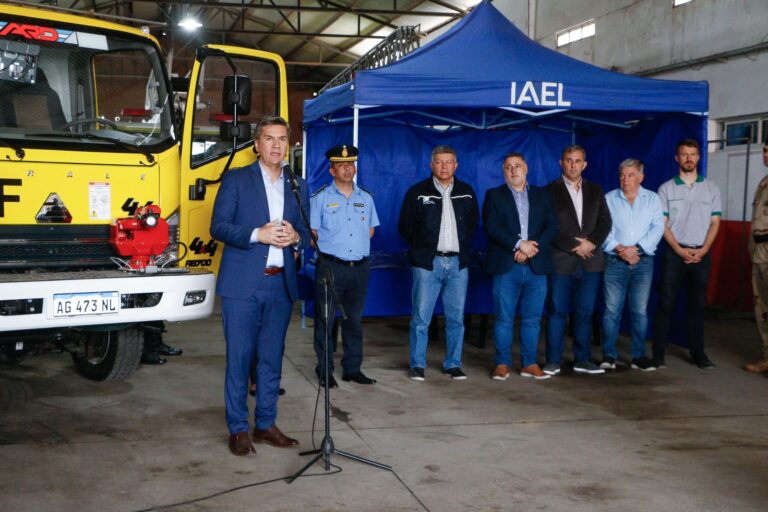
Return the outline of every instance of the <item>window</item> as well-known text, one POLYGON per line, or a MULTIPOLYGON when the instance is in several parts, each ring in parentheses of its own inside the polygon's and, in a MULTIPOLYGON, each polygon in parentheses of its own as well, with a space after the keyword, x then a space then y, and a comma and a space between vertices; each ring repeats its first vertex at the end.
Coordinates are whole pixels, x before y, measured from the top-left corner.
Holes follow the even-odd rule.
POLYGON ((748 122, 726 123, 724 137, 726 146, 750 143, 757 143, 757 133, 758 121, 746 121, 748 122))
MULTIPOLYGON (((226 59, 219 56, 208 56, 203 63, 199 78, 193 123, 193 133, 191 149, 191 162, 193 167, 228 155, 232 148, 232 139, 220 139, 220 125, 224 122, 231 121, 232 117, 222 113, 222 94, 225 76, 233 74, 226 59)), ((260 118, 266 115, 277 115, 279 106, 278 87, 278 67, 270 61, 241 57, 232 58, 238 70, 238 74, 248 76, 252 82, 251 109, 249 114, 239 116, 239 122, 250 123, 253 129, 260 118)), ((239 148, 252 144, 252 140, 243 140, 238 143, 239 148)))
POLYGON ((688 3, 692 1, 693 0, 673 0, 673 7, 677 7, 688 3))
MULTIPOLYGON (((74 42, 67 40, 66 44, 57 41, 39 40, 22 44, 14 40, 19 36, 11 34, 0 35, 0 140, 21 139, 24 145, 31 143, 45 147, 52 143, 75 146, 89 150, 125 151, 125 145, 170 147, 174 142, 171 110, 170 93, 167 89, 162 57, 151 41, 137 35, 95 30, 92 32, 78 31, 74 42)), ((69 28, 54 25, 49 29, 69 34, 69 28)))
POLYGON ((746 118, 738 118, 719 121, 720 133, 719 148, 723 149, 727 147, 745 145, 749 142, 751 144, 761 144, 768 136, 768 114, 756 115, 746 118))
POLYGON ((557 48, 589 37, 595 36, 596 32, 596 28, 594 20, 588 21, 561 31, 556 34, 556 40, 557 48))

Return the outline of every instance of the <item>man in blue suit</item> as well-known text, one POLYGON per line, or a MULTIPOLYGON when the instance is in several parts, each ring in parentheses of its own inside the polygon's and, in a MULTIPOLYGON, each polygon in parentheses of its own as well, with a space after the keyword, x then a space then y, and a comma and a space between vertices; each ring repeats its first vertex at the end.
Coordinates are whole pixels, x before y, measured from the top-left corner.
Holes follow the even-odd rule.
POLYGON ((547 291, 547 274, 555 272, 549 246, 558 230, 558 221, 550 194, 546 188, 531 186, 527 183, 527 165, 521 153, 510 153, 504 157, 503 167, 505 184, 487 191, 483 207, 483 224, 489 241, 486 271, 493 275, 493 295, 496 318, 494 329, 495 355, 495 369, 492 376, 493 380, 506 380, 510 373, 513 326, 518 302, 521 309, 521 376, 540 380, 549 378, 537 364, 537 350, 541 317, 547 291))
MULTIPOLYGON (((284 174, 281 164, 286 154, 289 138, 289 125, 281 117, 265 117, 258 124, 255 134, 255 147, 260 159, 252 165, 227 172, 223 178, 215 202, 210 230, 212 237, 225 243, 217 284, 217 294, 221 296, 222 317, 227 349, 227 364, 225 380, 225 397, 226 417, 230 434, 229 449, 236 456, 256 454, 248 434, 248 408, 247 403, 249 372, 252 362, 256 362, 256 399, 254 441, 268 443, 280 447, 297 446, 299 442, 283 434, 275 424, 285 336, 298 291, 295 258, 308 245, 310 235, 300 216, 300 210, 292 190, 289 175, 284 174)), ((302 207, 307 217, 309 213, 308 189, 305 181, 297 177, 302 207)))

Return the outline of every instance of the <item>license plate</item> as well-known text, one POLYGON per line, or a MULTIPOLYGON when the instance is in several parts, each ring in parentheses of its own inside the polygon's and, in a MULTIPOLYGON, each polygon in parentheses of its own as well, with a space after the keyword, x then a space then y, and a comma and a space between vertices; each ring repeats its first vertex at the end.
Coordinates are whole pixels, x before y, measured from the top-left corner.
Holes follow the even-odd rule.
POLYGON ((111 292, 72 293, 62 294, 54 294, 53 299, 53 317, 61 317, 88 315, 112 314, 120 312, 120 294, 116 291, 111 292))

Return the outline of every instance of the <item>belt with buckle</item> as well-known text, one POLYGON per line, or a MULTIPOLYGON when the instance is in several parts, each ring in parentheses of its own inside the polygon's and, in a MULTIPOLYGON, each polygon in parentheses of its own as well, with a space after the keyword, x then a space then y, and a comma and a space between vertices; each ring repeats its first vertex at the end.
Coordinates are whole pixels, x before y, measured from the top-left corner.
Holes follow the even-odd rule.
POLYGON ((368 261, 368 257, 364 257, 358 260, 351 261, 342 259, 325 253, 321 253, 323 258, 346 266, 353 267, 359 266, 368 261))
POLYGON ((264 271, 264 275, 270 276, 274 276, 280 274, 284 272, 284 267, 266 267, 264 271))
POLYGON ((700 249, 704 246, 700 245, 684 244, 680 244, 680 247, 687 249, 700 249))
POLYGON ((459 256, 459 253, 457 252, 449 252, 437 251, 436 254, 437 256, 444 257, 454 257, 459 256))

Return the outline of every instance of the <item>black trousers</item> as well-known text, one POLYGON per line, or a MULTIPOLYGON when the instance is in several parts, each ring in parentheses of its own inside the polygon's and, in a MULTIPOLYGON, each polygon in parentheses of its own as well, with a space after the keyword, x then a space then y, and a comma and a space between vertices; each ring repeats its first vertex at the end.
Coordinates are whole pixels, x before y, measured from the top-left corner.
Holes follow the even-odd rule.
POLYGON ((663 257, 661 280, 661 295, 654 324, 653 358, 664 359, 666 344, 669 334, 673 313, 677 302, 680 289, 684 286, 686 290, 686 314, 687 332, 690 354, 694 357, 704 354, 703 332, 704 328, 704 314, 707 286, 711 263, 711 258, 709 253, 698 263, 687 264, 670 248, 666 248, 663 257))
MULTIPOLYGON (((319 377, 324 376, 323 359, 324 338, 326 330, 326 323, 324 318, 325 302, 325 289, 320 280, 326 273, 326 269, 330 269, 333 275, 333 284, 349 319, 342 322, 341 329, 343 356, 341 360, 342 370, 345 375, 352 374, 360 371, 363 357, 362 317, 366 298, 370 269, 370 264, 369 260, 353 267, 329 260, 324 260, 316 267, 314 322, 314 345, 318 363, 315 371, 319 377)), ((329 337, 333 336, 330 331, 336 316, 336 307, 332 296, 329 291, 329 306, 330 316, 329 337)), ((333 351, 333 343, 329 338, 328 345, 330 352, 330 374, 334 372, 333 351)))

